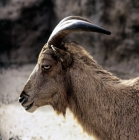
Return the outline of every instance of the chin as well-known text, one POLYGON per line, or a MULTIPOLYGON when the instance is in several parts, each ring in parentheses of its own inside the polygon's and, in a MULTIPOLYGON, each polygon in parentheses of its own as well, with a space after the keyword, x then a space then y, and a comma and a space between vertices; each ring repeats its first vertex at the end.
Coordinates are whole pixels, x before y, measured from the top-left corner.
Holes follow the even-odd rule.
POLYGON ((32 113, 39 107, 37 106, 32 106, 32 107, 28 109, 24 109, 28 112, 32 113))

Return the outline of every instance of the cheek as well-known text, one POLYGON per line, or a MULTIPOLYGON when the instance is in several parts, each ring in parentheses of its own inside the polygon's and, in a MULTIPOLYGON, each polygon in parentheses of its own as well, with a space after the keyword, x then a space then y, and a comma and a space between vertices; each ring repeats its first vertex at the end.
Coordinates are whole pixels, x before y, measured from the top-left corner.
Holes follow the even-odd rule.
POLYGON ((41 101, 45 100, 48 100, 54 96, 58 91, 56 85, 57 85, 56 83, 54 87, 53 84, 54 86, 54 81, 53 83, 51 79, 51 82, 49 79, 49 82, 44 82, 40 84, 42 85, 39 85, 36 89, 34 97, 37 101, 37 98, 39 100, 43 100, 41 101))
POLYGON ((56 75, 58 76, 50 76, 50 74, 48 78, 48 75, 38 75, 40 76, 36 76, 34 79, 35 84, 34 84, 33 88, 34 92, 34 100, 36 104, 36 105, 40 106, 44 105, 49 104, 51 103, 54 96, 60 96, 58 95, 64 92, 60 89, 63 89, 61 88, 63 84, 63 80, 62 76, 58 75, 60 76, 56 75))
POLYGON ((48 89, 42 91, 42 90, 37 93, 39 94, 36 94, 35 98, 34 96, 34 101, 37 106, 41 106, 51 104, 52 101, 53 103, 53 97, 57 94, 58 94, 55 89, 50 89, 49 91, 49 87, 48 89))

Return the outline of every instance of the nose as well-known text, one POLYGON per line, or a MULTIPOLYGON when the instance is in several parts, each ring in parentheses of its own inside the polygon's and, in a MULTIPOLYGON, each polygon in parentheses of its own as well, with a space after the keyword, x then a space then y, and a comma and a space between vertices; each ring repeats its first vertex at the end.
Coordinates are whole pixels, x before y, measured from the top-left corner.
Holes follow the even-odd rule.
POLYGON ((25 93, 27 92, 23 91, 22 92, 19 98, 19 102, 22 104, 26 102, 28 99, 29 95, 25 93))

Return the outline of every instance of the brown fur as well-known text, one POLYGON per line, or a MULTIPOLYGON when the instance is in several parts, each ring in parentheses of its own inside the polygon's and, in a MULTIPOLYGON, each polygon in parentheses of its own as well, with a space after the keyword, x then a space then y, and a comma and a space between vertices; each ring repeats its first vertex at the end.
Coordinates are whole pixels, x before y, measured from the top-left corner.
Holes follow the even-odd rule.
POLYGON ((77 120, 82 127, 88 134, 93 135, 99 140, 139 140, 139 77, 131 80, 122 80, 114 76, 110 73, 97 64, 97 62, 80 46, 74 42, 64 44, 64 50, 57 49, 58 53, 60 54, 64 61, 65 62, 61 62, 57 59, 52 50, 47 47, 47 45, 44 46, 40 54, 37 65, 26 84, 23 91, 30 96, 27 102, 23 104, 24 107, 28 105, 34 100, 33 108, 27 111, 32 112, 40 106, 49 104, 53 106, 56 111, 65 115, 66 111, 66 108, 69 108, 74 115, 77 120), (52 66, 49 71, 43 71, 41 67, 43 63, 52 66))

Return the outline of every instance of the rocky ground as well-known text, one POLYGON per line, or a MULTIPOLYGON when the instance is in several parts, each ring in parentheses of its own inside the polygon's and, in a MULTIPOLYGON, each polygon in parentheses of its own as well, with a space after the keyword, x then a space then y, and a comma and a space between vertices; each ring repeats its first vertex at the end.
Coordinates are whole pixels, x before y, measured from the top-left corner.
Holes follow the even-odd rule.
MULTIPOLYGON (((33 113, 29 113, 24 110, 20 105, 18 102, 18 98, 21 91, 24 85, 24 84, 35 65, 33 64, 27 64, 29 65, 16 66, 18 65, 7 67, 9 68, 4 68, 0 69, 0 140, 54 140, 73 140, 77 139, 84 140, 93 140, 93 138, 87 135, 87 134, 83 132, 81 127, 77 124, 73 117, 71 112, 68 109, 67 113, 66 118, 63 118, 63 116, 57 116, 53 110, 50 106, 45 106, 40 108, 36 111, 33 113)), ((119 76, 125 79, 136 77, 139 73, 127 73, 118 71, 110 70, 114 73, 119 76)))

